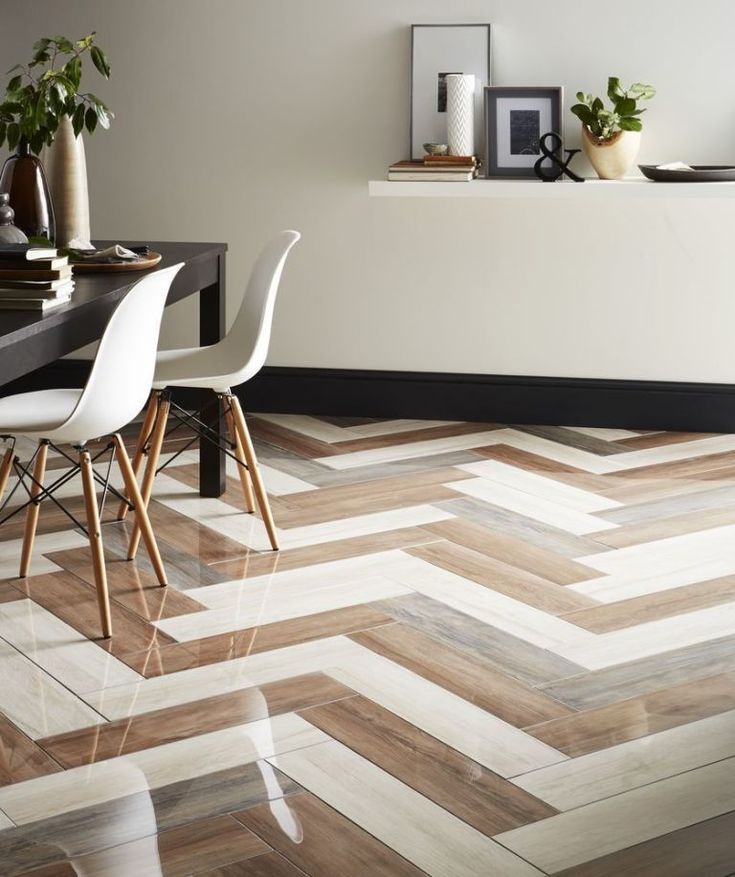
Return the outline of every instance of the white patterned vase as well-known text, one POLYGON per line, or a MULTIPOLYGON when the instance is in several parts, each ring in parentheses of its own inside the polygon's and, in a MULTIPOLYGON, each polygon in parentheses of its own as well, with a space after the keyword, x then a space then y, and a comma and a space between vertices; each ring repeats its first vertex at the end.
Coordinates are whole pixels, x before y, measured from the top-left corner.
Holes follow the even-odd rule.
POLYGON ((447 141, 450 154, 455 155, 467 156, 474 155, 475 76, 463 74, 450 74, 446 76, 447 94, 447 141))

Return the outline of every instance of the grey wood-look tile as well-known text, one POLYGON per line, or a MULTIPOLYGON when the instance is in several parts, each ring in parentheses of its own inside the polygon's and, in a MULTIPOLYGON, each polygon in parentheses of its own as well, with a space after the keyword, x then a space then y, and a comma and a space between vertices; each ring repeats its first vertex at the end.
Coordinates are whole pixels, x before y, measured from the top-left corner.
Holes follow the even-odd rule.
POLYGON ((514 425, 511 427, 525 433, 548 439, 557 443, 603 456, 626 453, 626 448, 611 442, 580 433, 566 427, 539 425, 514 425))
POLYGON ((657 691, 661 689, 722 673, 735 670, 735 636, 727 636, 663 653, 631 662, 589 672, 580 671, 577 675, 568 674, 570 678, 560 679, 541 685, 550 695, 577 710, 592 709, 619 701, 657 691))
POLYGON ((727 485, 725 486, 715 486, 709 489, 642 503, 627 505, 621 508, 600 512, 599 516, 605 520, 623 525, 682 515, 690 512, 721 508, 735 503, 735 486, 727 485))
POLYGON ((574 559, 610 550, 590 537, 578 536, 513 512, 471 497, 437 503, 436 507, 455 515, 517 538, 522 539, 542 548, 552 551, 564 557, 574 559))
POLYGON ((371 604, 396 619, 439 640, 475 656, 481 656, 505 672, 533 685, 547 684, 564 677, 574 676, 584 672, 583 668, 557 655, 446 606, 424 595, 411 594, 371 604))

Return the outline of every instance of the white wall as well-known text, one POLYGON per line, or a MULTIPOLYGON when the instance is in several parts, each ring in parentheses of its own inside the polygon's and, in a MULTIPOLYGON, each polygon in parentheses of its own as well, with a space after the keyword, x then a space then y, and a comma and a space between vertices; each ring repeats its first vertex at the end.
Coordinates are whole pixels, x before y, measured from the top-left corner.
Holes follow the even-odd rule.
MULTIPOLYGON (((660 90, 647 115, 641 161, 735 162, 735 105, 731 47, 735 10, 731 0, 619 0, 614 6, 594 0, 201 0, 38 0, 25 4, 0 0, 0 68, 25 58, 35 37, 60 32, 75 36, 95 28, 113 63, 113 80, 90 84, 117 112, 113 128, 87 141, 94 231, 97 237, 225 240, 230 243, 229 293, 232 315, 254 254, 273 231, 292 226, 304 233, 285 275, 269 363, 275 365, 735 382, 735 298, 731 266, 735 203, 698 201, 606 202, 368 199, 367 179, 382 177, 388 163, 408 153, 409 28, 411 22, 490 21, 494 24, 494 84, 566 86, 568 103, 577 89, 603 91, 608 73, 653 83, 660 90)), ((168 345, 195 339, 196 307, 188 301, 168 313, 163 338, 168 345)))

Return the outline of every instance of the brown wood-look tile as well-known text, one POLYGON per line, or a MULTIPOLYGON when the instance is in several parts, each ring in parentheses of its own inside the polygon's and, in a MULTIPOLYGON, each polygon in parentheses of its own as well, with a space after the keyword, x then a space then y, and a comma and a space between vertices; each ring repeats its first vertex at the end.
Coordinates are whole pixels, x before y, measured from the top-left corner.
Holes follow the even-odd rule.
POLYGON ((408 626, 467 654, 472 658, 481 657, 493 667, 533 686, 542 685, 551 686, 557 680, 573 677, 585 672, 583 668, 553 653, 420 594, 409 594, 371 604, 408 626))
POLYGON ((735 601, 735 575, 720 578, 645 595, 570 613, 563 618, 568 621, 594 633, 604 633, 686 613, 700 609, 735 601))
MULTIPOLYGON (((245 514, 249 514, 245 508, 241 483, 239 478, 228 475, 225 480, 225 492, 218 498, 223 502, 233 507, 233 512, 238 510, 245 514)), ((166 470, 167 475, 190 487, 194 493, 199 490, 199 469, 198 464, 183 464, 166 470)), ((280 498, 272 495, 269 500, 273 513, 280 519, 283 509, 280 498)), ((253 514, 257 517, 261 517, 260 510, 256 508, 253 514)), ((234 541, 223 537, 226 541, 225 545, 234 541)), ((223 559, 218 556, 217 560, 223 559)), ((241 551, 244 546, 240 546, 241 551)))
POLYGON ((481 657, 472 657, 403 624, 400 623, 350 635, 351 639, 399 664, 518 727, 523 727, 570 715, 572 711, 566 706, 499 670, 481 657))
POLYGON ((226 580, 230 580, 265 575, 277 572, 309 566, 330 561, 350 558, 437 541, 439 537, 427 532, 426 528, 410 527, 358 537, 354 537, 316 545, 273 552, 253 552, 238 559, 214 564, 213 568, 226 580))
POLYGON ((297 868, 275 851, 265 854, 209 871, 199 873, 194 877, 304 877, 304 872, 297 868))
POLYGON ((58 772, 61 768, 48 754, 4 716, 0 715, 0 786, 11 784, 51 773, 58 772))
POLYGON ((456 518, 424 525, 423 529, 440 537, 560 585, 567 585, 597 577, 599 572, 575 561, 551 551, 506 534, 467 520, 456 518))
POLYGON ((683 478, 693 478, 697 479, 705 477, 721 468, 728 468, 735 465, 735 451, 728 451, 722 453, 707 455, 669 462, 652 464, 629 469, 616 473, 621 478, 670 478, 674 479, 683 478))
MULTIPOLYGON (((217 541, 215 531, 202 526, 197 541, 187 524, 191 520, 172 511, 175 518, 169 520, 169 528, 166 532, 169 538, 181 540, 181 545, 164 537, 154 522, 153 525, 157 541, 169 582, 180 590, 200 587, 226 580, 213 567, 202 561, 199 555, 200 544, 207 544, 208 538, 213 544, 217 541), (187 539, 190 535, 192 540, 187 546, 187 539)), ((120 560, 126 560, 129 540, 132 528, 131 522, 127 521, 123 524, 115 523, 103 527, 106 556, 120 560)), ((151 572, 152 566, 145 550, 141 548, 136 557, 135 564, 137 568, 151 572)), ((152 523, 162 507, 159 503, 152 502, 150 508, 152 523)), ((240 545, 239 549, 241 553, 249 550, 240 545)))
MULTIPOLYGON (((116 559, 108 559, 106 565, 107 579, 110 596, 114 601, 130 610, 145 620, 152 622, 162 619, 204 610, 205 607, 174 587, 161 587, 155 575, 132 562, 116 559)), ((90 553, 87 548, 77 548, 53 553, 53 561, 66 570, 89 584, 94 585, 94 570, 90 553)))
POLYGON ((282 830, 267 804, 232 815, 305 873, 322 877, 346 877, 350 875, 370 875, 374 877, 419 877, 422 872, 386 846, 310 793, 302 792, 287 798, 287 803, 301 830, 299 838, 292 839, 282 830))
POLYGON ((159 874, 163 877, 184 877, 267 853, 271 848, 235 819, 227 815, 192 823, 160 834, 154 839, 150 837, 141 838, 82 858, 75 861, 84 877, 108 877, 111 869, 117 873, 134 875, 159 874))
MULTIPOLYGON (((150 519, 157 538, 197 558, 204 564, 208 564, 244 553, 247 549, 242 545, 210 528, 169 508, 155 500, 150 507, 150 519)), ((173 475, 180 467, 167 470, 167 474, 173 475)))
POLYGON ((708 483, 700 480, 678 479, 634 479, 616 478, 611 480, 608 489, 604 491, 604 495, 608 498, 626 505, 636 505, 663 500, 672 500, 678 497, 682 504, 686 502, 685 497, 690 494, 701 493, 704 489, 713 487, 708 483))
POLYGON ((406 552, 434 565, 552 615, 560 615, 597 605, 597 600, 569 589, 529 572, 452 542, 445 541, 410 548, 406 552))
POLYGON ((573 757, 582 755, 724 712, 735 708, 735 671, 704 678, 572 715, 527 728, 528 733, 573 757))
POLYGON ((450 437, 468 435, 501 429, 501 425, 490 423, 467 423, 451 424, 373 437, 348 440, 334 443, 332 452, 340 454, 375 449, 391 446, 400 446, 412 443, 450 437))
POLYGON ((556 873, 555 877, 633 877, 718 877, 731 877, 735 871, 735 811, 667 834, 571 868, 556 873))
POLYGON ((11 602, 25 598, 25 595, 9 581, 2 581, 0 584, 0 603, 11 602))
MULTIPOLYGON (((375 480, 367 483, 345 485, 293 494, 286 499, 275 497, 270 500, 273 513, 280 528, 286 529, 337 520, 349 517, 453 499, 457 493, 443 485, 441 481, 457 481, 472 477, 467 473, 447 467, 439 471, 441 480, 437 479, 432 471, 411 476, 375 480)), ((238 508, 243 504, 240 481, 228 478, 226 492, 220 499, 238 508)), ((170 474, 194 488, 198 483, 198 465, 180 467, 170 470, 170 474)))
POLYGON ((36 868, 30 871, 14 872, 23 877, 78 877, 78 871, 67 861, 64 861, 36 868))
POLYGON ((542 472, 587 474, 582 470, 564 463, 507 445, 500 443, 495 445, 474 449, 477 454, 486 459, 491 459, 531 471, 542 472))
POLYGON ((111 609, 113 636, 108 639, 101 639, 98 603, 94 588, 71 573, 65 571, 18 580, 18 585, 26 595, 91 640, 95 640, 100 646, 114 655, 121 654, 131 651, 143 651, 158 645, 175 642, 172 638, 157 629, 154 625, 112 600, 111 609))
POLYGON ((248 428, 253 438, 278 448, 290 451, 300 456, 308 458, 316 458, 334 455, 341 452, 334 449, 333 445, 296 432, 271 422, 248 416, 247 421, 248 428))
POLYGON ((307 720, 486 835, 492 835, 554 815, 557 811, 491 771, 362 696, 305 710, 300 713, 307 720))
POLYGON ((621 548, 666 538, 728 525, 735 523, 735 508, 727 508, 697 510, 656 520, 648 520, 627 525, 595 534, 595 540, 612 548, 621 548))
POLYGON ((617 440, 614 444, 619 447, 624 448, 628 451, 660 447, 669 445, 701 440, 707 438, 715 437, 715 433, 679 432, 660 432, 656 433, 625 438, 617 440))
POLYGON ((326 637, 340 635, 393 623, 393 617, 367 604, 324 612, 238 631, 225 633, 183 643, 175 643, 144 654, 123 656, 124 661, 137 669, 141 666, 146 670, 143 675, 162 675, 184 669, 216 663, 326 637))
POLYGON ((38 744, 63 766, 70 767, 95 762, 229 727, 354 695, 353 691, 330 677, 320 673, 315 673, 236 691, 79 730, 39 740, 38 744))

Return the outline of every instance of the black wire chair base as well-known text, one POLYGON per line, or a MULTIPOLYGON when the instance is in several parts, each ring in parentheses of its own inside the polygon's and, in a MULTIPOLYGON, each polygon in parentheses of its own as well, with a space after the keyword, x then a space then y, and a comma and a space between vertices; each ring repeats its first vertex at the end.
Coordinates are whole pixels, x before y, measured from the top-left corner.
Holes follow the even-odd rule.
MULTIPOLYGON (((81 530, 88 536, 87 528, 54 494, 81 471, 80 463, 55 444, 47 440, 39 443, 33 455, 27 464, 23 466, 16 454, 13 460, 13 469, 17 476, 17 482, 5 499, 0 504, 0 514, 7 509, 14 495, 22 487, 28 497, 25 502, 17 506, 0 518, 0 526, 32 505, 40 505, 43 501, 50 500, 71 520, 75 527, 81 530), (71 467, 47 487, 37 480, 32 473, 33 465, 41 449, 44 444, 71 463, 71 467), (39 489, 35 496, 31 490, 33 486, 39 489)), ((135 507, 124 495, 110 484, 111 471, 115 456, 115 444, 110 442, 91 458, 93 476, 96 482, 102 486, 102 496, 98 503, 99 516, 102 516, 107 495, 111 494, 124 502, 131 510, 135 507), (95 471, 94 464, 108 452, 110 453, 104 476, 95 471)))
MULTIPOLYGON (((191 439, 156 469, 156 475, 173 463, 178 457, 186 451, 199 439, 205 440, 225 454, 239 465, 248 470, 246 463, 233 452, 236 448, 235 443, 230 440, 222 441, 222 430, 223 422, 233 410, 229 402, 225 402, 223 406, 218 406, 220 410, 216 422, 218 429, 203 421, 205 407, 192 412, 188 411, 172 401, 170 395, 167 396, 170 405, 169 416, 176 420, 176 425, 166 432, 164 438, 168 438, 181 429, 188 429, 194 433, 191 439)), ((148 454, 150 435, 144 449, 144 454, 148 454)), ((220 401, 226 397, 219 396, 220 401)))

